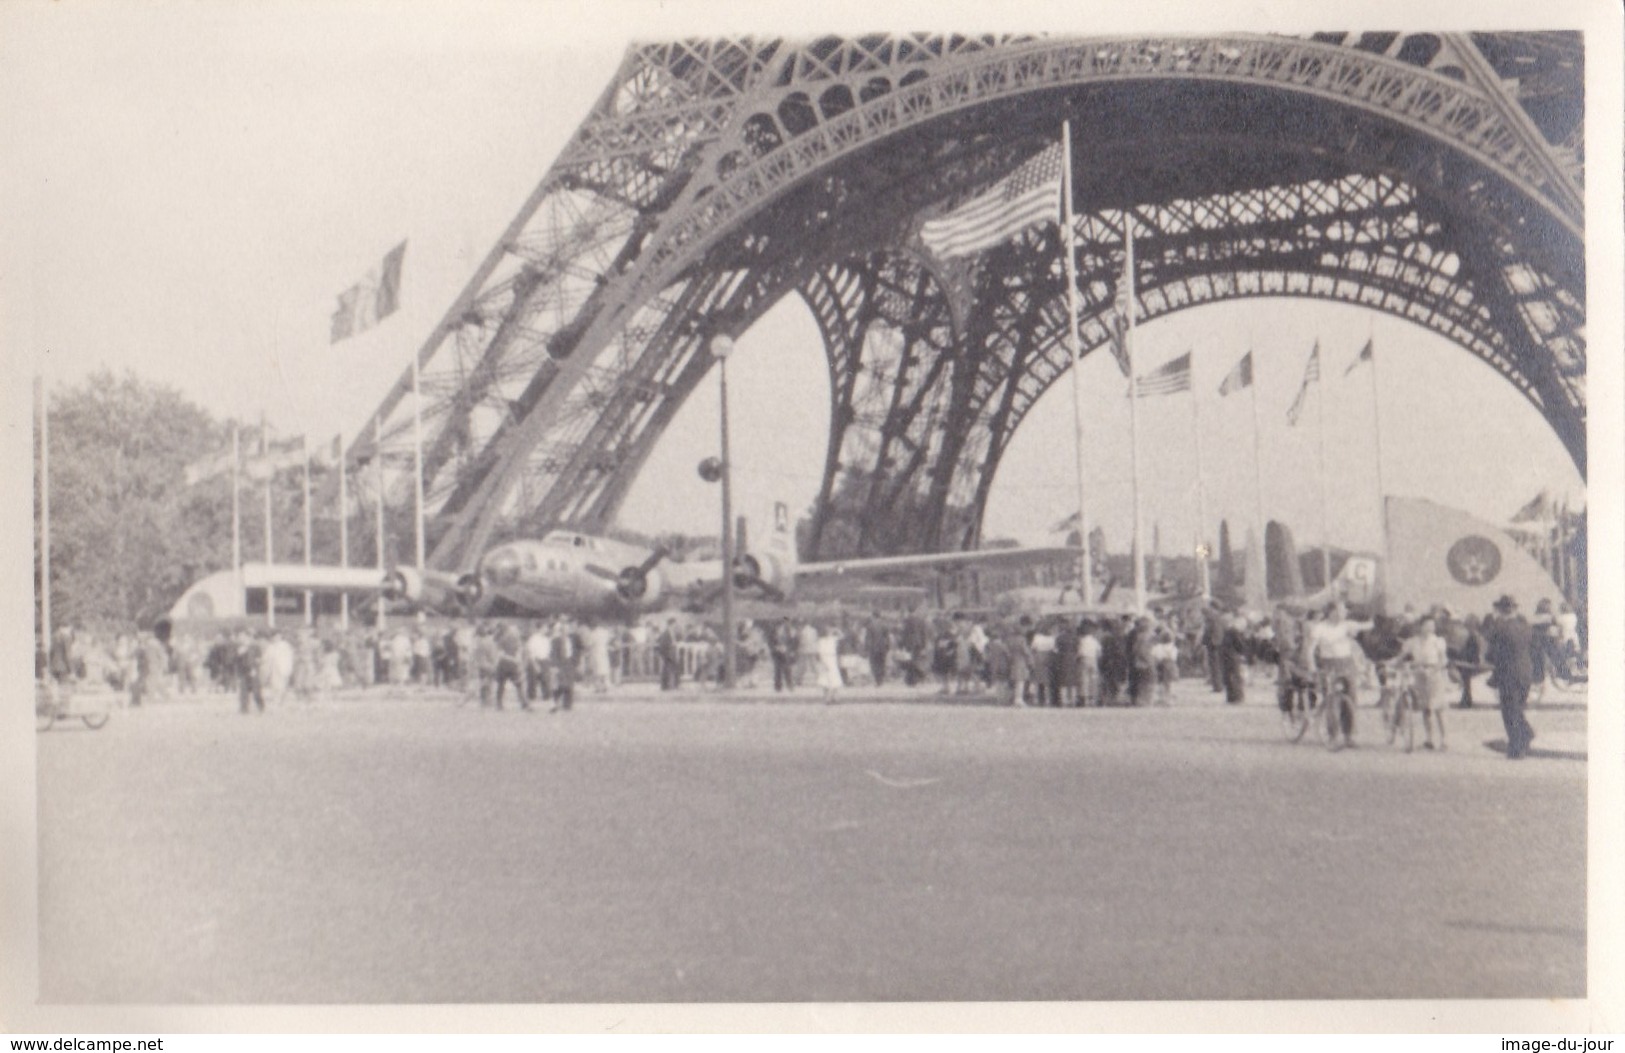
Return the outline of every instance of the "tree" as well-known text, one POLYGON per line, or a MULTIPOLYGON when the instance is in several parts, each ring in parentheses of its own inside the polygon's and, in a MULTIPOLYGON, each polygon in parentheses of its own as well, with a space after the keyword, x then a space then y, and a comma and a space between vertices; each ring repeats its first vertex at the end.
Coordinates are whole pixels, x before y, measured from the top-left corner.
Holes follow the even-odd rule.
MULTIPOLYGON (((103 371, 76 386, 50 392, 50 473, 53 621, 62 623, 150 623, 164 613, 185 588, 205 572, 230 565, 230 484, 186 487, 183 475, 187 463, 219 450, 227 430, 174 389, 103 371)), ((39 505, 36 501, 35 556, 39 557, 39 505)), ((40 435, 35 421, 35 448, 40 435)))

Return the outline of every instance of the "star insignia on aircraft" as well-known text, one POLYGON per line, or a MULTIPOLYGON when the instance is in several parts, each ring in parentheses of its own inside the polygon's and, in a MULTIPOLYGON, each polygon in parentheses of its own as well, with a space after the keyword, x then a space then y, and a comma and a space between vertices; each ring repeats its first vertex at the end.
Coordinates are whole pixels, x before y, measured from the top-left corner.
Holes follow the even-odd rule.
POLYGON ((1501 552, 1494 542, 1488 538, 1476 535, 1469 535, 1458 540, 1449 550, 1446 557, 1447 568, 1454 579, 1464 585, 1476 586, 1488 584, 1497 576, 1502 567, 1501 552))

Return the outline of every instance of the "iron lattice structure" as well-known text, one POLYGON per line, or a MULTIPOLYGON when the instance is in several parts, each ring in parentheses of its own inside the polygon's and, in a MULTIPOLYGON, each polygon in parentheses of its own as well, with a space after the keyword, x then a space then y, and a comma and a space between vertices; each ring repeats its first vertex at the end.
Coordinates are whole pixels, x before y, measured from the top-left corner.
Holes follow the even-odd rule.
MULTIPOLYGON (((1083 344, 1091 353, 1105 343, 1122 266, 1125 222, 1134 221, 1141 318, 1237 297, 1296 295, 1357 304, 1409 319, 1451 339, 1498 371, 1536 406, 1585 472, 1582 42, 1578 33, 1063 39, 1040 37, 882 36, 805 41, 721 39, 632 46, 599 102, 420 349, 432 566, 466 569, 492 541, 565 523, 596 529, 609 524, 665 426, 713 365, 706 346, 712 334, 738 335, 786 294, 804 298, 825 340, 832 390, 830 441, 808 556, 935 550, 974 544, 998 459, 1031 406, 1070 365, 1059 230, 1039 228, 968 261, 942 262, 923 248, 918 228, 1056 140, 1063 118, 1072 121, 1083 344)), ((378 408, 386 450, 411 438, 410 367, 378 408)), ((371 456, 369 428, 349 455, 371 456)))

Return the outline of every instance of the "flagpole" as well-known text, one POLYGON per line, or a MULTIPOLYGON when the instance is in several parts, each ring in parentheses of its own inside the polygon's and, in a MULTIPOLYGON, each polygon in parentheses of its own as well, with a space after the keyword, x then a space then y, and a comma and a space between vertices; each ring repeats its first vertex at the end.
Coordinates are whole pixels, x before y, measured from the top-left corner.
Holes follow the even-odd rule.
MULTIPOLYGON (((300 436, 304 454, 303 499, 304 527, 303 536, 304 562, 308 568, 312 563, 311 543, 312 539, 311 491, 311 459, 308 440, 305 436, 300 436)), ((313 624, 312 598, 314 593, 307 588, 304 592, 304 623, 307 627, 313 624)))
POLYGON ((1319 358, 1319 346, 1317 341, 1314 352, 1316 371, 1319 462, 1319 484, 1320 498, 1323 586, 1329 590, 1331 585, 1329 550, 1329 522, 1326 481, 1325 433, 1324 401, 1325 397, 1324 364, 1319 358))
POLYGON ((35 379, 35 389, 40 425, 40 470, 39 475, 40 495, 39 504, 41 520, 40 531, 41 557, 41 645, 49 658, 52 639, 51 581, 50 487, 49 428, 48 396, 43 370, 35 379))
MULTIPOLYGON (((1257 397, 1260 380, 1259 358, 1249 339, 1249 348, 1251 379, 1251 404, 1253 419, 1253 441, 1255 457, 1255 486, 1256 518, 1261 539, 1267 530, 1267 522, 1265 518, 1262 477, 1261 434, 1261 421, 1257 397)), ((1268 594, 1266 579, 1265 596, 1267 602, 1268 594)))
POLYGON ((1191 354, 1191 383, 1193 428, 1192 432, 1195 457, 1197 510, 1196 551, 1198 563, 1198 580, 1204 601, 1212 597, 1206 556, 1202 554, 1205 549, 1205 529, 1206 519, 1200 426, 1199 402, 1194 375, 1194 349, 1191 354))
POLYGON ((415 353, 413 359, 414 433, 414 476, 416 565, 421 575, 425 568, 423 452, 422 417, 422 404, 419 361, 415 353))
POLYGON ((1083 601, 1086 605, 1092 602, 1093 592, 1091 555, 1089 549, 1089 526, 1086 513, 1084 456, 1082 439, 1083 421, 1082 409, 1081 344, 1079 330, 1079 310, 1074 245, 1073 187, 1070 121, 1065 120, 1062 129, 1063 177, 1063 249, 1067 290, 1074 417, 1074 445, 1077 495, 1078 527, 1082 552, 1080 558, 1080 589, 1083 601))
POLYGON ((1134 584, 1136 613, 1144 614, 1146 605, 1143 528, 1139 480, 1139 435, 1133 352, 1136 307, 1133 220, 1131 210, 1124 211, 1125 252, 1125 278, 1127 291, 1124 348, 1125 359, 1128 365, 1131 427, 1131 479, 1132 491, 1134 584))
MULTIPOLYGON (((338 465, 340 566, 348 568, 347 476, 346 467, 346 457, 340 441, 338 465)), ((349 594, 346 589, 340 593, 340 628, 346 632, 349 628, 349 594)))
POLYGON ((1378 574, 1379 602, 1386 606, 1387 589, 1386 585, 1391 555, 1386 491, 1383 480, 1383 447, 1380 423, 1381 418, 1378 377, 1374 345, 1374 330, 1368 333, 1368 346, 1371 350, 1370 357, 1370 370, 1376 462, 1376 479, 1379 504, 1382 556, 1381 566, 1378 574))
POLYGON ((232 565, 238 597, 242 597, 242 583, 240 481, 241 450, 240 443, 240 424, 234 419, 232 425, 232 565))
MULTIPOLYGON (((269 430, 263 410, 260 417, 259 440, 259 469, 267 473, 263 481, 263 506, 265 561, 268 566, 274 564, 274 543, 272 517, 271 483, 273 474, 270 469, 269 430)), ((267 627, 275 627, 275 586, 268 583, 265 588, 267 627)))
MULTIPOLYGON (((270 565, 274 564, 274 554, 272 512, 271 476, 269 474, 264 482, 263 500, 264 508, 266 564, 270 565)), ((267 620, 268 627, 275 628, 275 586, 268 583, 266 588, 267 620)))
MULTIPOLYGON (((384 457, 381 439, 381 419, 375 416, 373 427, 377 493, 376 510, 376 561, 379 572, 385 571, 385 496, 384 457)), ((377 628, 383 629, 386 622, 385 599, 381 591, 377 603, 375 619, 377 628)))

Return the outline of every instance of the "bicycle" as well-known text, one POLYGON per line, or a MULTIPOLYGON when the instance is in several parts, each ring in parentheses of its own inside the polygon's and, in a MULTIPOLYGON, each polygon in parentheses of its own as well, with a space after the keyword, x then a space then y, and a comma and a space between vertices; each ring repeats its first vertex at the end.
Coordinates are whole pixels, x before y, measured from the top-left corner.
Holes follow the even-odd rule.
POLYGON ((1315 680, 1304 676, 1295 670, 1285 674, 1290 677, 1290 693, 1287 707, 1281 711, 1282 729, 1288 741, 1295 743, 1301 740, 1311 727, 1317 728, 1317 738, 1324 739, 1326 724, 1324 720, 1324 695, 1315 680))
POLYGON ((36 682, 36 732, 47 731, 58 721, 78 717, 89 729, 98 730, 110 720, 110 710, 105 704, 99 709, 79 709, 75 711, 73 689, 65 682, 52 683, 49 679, 36 682))
POLYGON ((1576 684, 1584 684, 1588 682, 1588 671, 1585 658, 1571 642, 1569 645, 1554 647, 1547 661, 1548 674, 1554 683, 1563 690, 1571 690, 1576 684))
POLYGON ((1414 752, 1418 703, 1414 671, 1410 666, 1400 663, 1384 663, 1384 686, 1380 700, 1382 714, 1390 745, 1402 745, 1406 753, 1414 752))
POLYGON ((1353 746, 1352 735, 1357 700, 1354 691, 1351 672, 1341 670, 1335 673, 1327 671, 1316 671, 1319 690, 1325 701, 1320 713, 1325 719, 1316 721, 1318 732, 1327 748, 1333 750, 1337 749, 1340 735, 1344 746, 1353 746))

